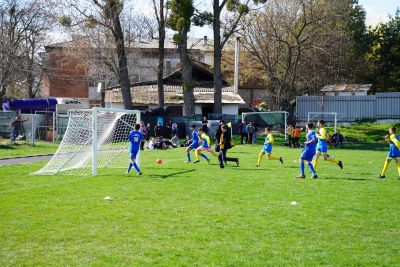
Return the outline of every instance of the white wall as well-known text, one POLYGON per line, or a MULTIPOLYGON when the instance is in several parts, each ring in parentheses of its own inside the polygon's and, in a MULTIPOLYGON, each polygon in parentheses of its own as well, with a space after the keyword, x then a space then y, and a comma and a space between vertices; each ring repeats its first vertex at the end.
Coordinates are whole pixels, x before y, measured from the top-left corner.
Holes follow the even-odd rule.
POLYGON ((89 99, 87 98, 77 98, 78 101, 82 104, 84 109, 89 109, 90 107, 89 103, 89 99))
POLYGON ((222 113, 225 114, 234 115, 238 115, 238 104, 223 104, 222 107, 222 113))

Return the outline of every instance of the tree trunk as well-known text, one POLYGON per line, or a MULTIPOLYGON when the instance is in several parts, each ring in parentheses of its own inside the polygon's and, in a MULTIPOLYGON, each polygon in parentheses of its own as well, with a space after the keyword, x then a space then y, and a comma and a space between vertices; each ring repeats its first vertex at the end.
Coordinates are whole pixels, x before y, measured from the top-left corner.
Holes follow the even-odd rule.
POLYGON ((158 47, 159 53, 158 63, 157 74, 158 98, 158 107, 160 108, 164 106, 164 89, 163 84, 164 62, 164 54, 165 28, 164 7, 164 1, 160 0, 160 10, 159 33, 159 49, 158 47))
POLYGON ((187 31, 182 31, 181 34, 181 38, 178 44, 178 47, 180 58, 182 72, 182 76, 183 84, 182 83, 183 91, 184 102, 183 111, 183 116, 191 116, 195 114, 195 105, 194 90, 192 82, 192 67, 190 59, 187 52, 187 31))
MULTIPOLYGON (((31 98, 35 98, 36 94, 33 89, 34 84, 34 80, 35 80, 33 71, 34 59, 34 53, 33 49, 32 49, 30 58, 29 56, 28 58, 28 62, 27 69, 29 70, 27 73, 27 85, 28 97, 31 98)), ((31 46, 34 47, 34 44, 31 46)))
POLYGON ((214 15, 213 23, 214 43, 214 113, 222 114, 222 78, 221 63, 222 55, 221 48, 220 25, 220 14, 219 1, 214 1, 213 5, 214 15))
POLYGON ((124 37, 120 22, 119 14, 115 14, 112 20, 114 30, 113 33, 116 44, 117 50, 119 69, 119 80, 121 87, 121 92, 125 110, 133 110, 131 91, 130 90, 130 82, 128 73, 127 62, 124 44, 124 37))

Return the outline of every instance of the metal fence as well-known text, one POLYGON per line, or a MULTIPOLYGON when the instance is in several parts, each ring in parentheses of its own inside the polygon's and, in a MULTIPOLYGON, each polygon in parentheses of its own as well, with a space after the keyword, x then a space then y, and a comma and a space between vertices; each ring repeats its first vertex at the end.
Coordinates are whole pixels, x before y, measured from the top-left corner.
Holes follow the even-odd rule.
MULTIPOLYGON (((353 122, 364 119, 371 119, 375 120, 380 119, 400 119, 400 92, 395 92, 391 93, 376 93, 375 95, 367 96, 299 96, 296 101, 297 113, 296 121, 303 122, 307 121, 308 116, 308 112, 334 112, 343 114, 340 119, 341 122, 353 122)), ((334 122, 334 116, 327 116, 323 119, 328 122, 334 122)))

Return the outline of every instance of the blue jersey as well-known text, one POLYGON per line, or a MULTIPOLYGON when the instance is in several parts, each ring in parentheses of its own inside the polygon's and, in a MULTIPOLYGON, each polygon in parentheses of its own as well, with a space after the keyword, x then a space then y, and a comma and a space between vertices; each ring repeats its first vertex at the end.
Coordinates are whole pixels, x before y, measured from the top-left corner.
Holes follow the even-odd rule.
POLYGON ((302 152, 302 154, 310 154, 315 155, 316 153, 316 144, 317 138, 315 133, 313 130, 309 130, 306 136, 306 142, 310 142, 309 141, 313 140, 315 141, 309 144, 306 144, 302 152))
POLYGON ((141 141, 145 141, 145 138, 142 132, 135 130, 134 130, 129 133, 128 138, 130 142, 130 151, 137 151, 139 150, 141 141))
POLYGON ((198 146, 199 140, 198 131, 196 129, 192 131, 192 144, 197 144, 198 146))

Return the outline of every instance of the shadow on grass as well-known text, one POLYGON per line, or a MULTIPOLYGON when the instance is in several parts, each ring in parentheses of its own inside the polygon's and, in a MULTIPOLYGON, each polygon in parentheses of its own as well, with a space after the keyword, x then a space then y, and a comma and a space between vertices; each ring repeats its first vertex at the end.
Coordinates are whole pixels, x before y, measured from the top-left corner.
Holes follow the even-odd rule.
POLYGON ((328 178, 322 177, 321 176, 321 181, 322 179, 327 180, 342 180, 357 181, 373 181, 373 178, 370 179, 366 178, 332 178, 326 177, 328 178))
POLYGON ((8 145, 0 144, 0 149, 14 149, 16 148, 10 145, 8 145))
MULTIPOLYGON (((349 149, 349 150, 353 149, 362 150, 384 151, 388 151, 389 150, 389 146, 387 144, 381 143, 374 143, 376 144, 370 143, 345 143, 343 147, 337 149, 349 149)), ((332 149, 332 150, 336 150, 336 149, 332 149)))
POLYGON ((193 170, 189 170, 177 172, 166 174, 159 174, 161 175, 153 174, 149 175, 150 178, 163 178, 163 179, 167 178, 171 178, 171 177, 176 175, 188 173, 196 171, 196 169, 191 169, 193 170))

